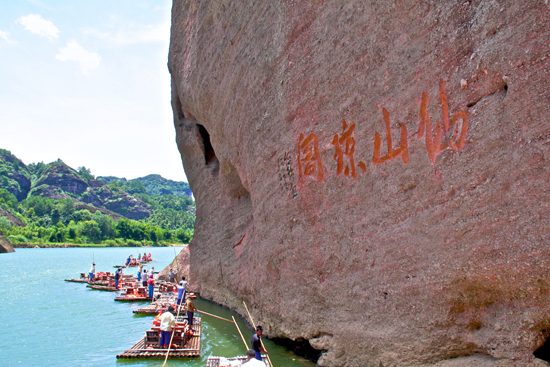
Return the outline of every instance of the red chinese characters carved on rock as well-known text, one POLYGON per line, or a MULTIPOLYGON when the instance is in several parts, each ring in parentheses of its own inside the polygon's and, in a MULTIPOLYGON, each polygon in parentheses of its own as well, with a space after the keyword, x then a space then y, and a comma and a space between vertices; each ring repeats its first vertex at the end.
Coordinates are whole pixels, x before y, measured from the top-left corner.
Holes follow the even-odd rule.
MULTIPOLYGON (((335 135, 332 142, 335 148, 335 152, 334 157, 337 162, 337 175, 341 175, 343 173, 347 176, 352 176, 353 178, 357 178, 354 159, 355 145, 354 133, 355 125, 353 123, 348 126, 345 120, 343 120, 343 132, 341 136, 335 135), (347 166, 344 162, 344 156, 348 159, 349 163, 347 166)), ((366 165, 363 162, 359 162, 357 166, 361 168, 365 173, 366 169, 366 165)))
MULTIPOLYGON (((458 111, 451 119, 449 115, 449 106, 446 94, 444 81, 440 78, 439 87, 439 92, 441 103, 441 121, 437 121, 434 129, 428 112, 429 98, 426 90, 422 94, 422 99, 420 107, 420 121, 417 132, 412 135, 419 139, 424 137, 429 160, 432 165, 436 165, 437 157, 448 149, 458 152, 463 150, 465 146, 468 128, 468 113, 463 110, 458 111)), ((355 123, 348 124, 344 119, 342 134, 335 134, 331 142, 335 149, 334 158, 336 162, 336 176, 343 175, 357 179, 356 165, 365 173, 367 168, 364 162, 355 163, 355 123)), ((320 181, 324 179, 323 165, 318 139, 315 133, 311 133, 307 137, 300 133, 298 145, 298 157, 299 181, 302 182, 306 176, 320 181)), ((390 114, 386 108, 382 108, 384 124, 386 132, 387 154, 381 157, 382 145, 382 139, 379 133, 375 131, 374 143, 373 162, 376 167, 388 161, 401 157, 404 164, 409 163, 408 138, 407 128, 404 123, 399 123, 400 131, 400 146, 394 149, 392 139, 390 124, 390 114)))
POLYGON ((399 148, 394 150, 392 144, 390 125, 389 112, 383 107, 383 112, 384 120, 386 128, 386 135, 387 139, 388 151, 387 155, 380 157, 381 145, 381 139, 379 133, 375 131, 374 148, 373 163, 378 166, 387 161, 395 158, 401 156, 404 164, 408 164, 408 149, 407 130, 406 126, 402 123, 400 124, 401 132, 401 144, 399 148))
POLYGON ((310 176, 319 180, 322 181, 324 177, 318 139, 316 135, 312 133, 308 137, 304 138, 304 134, 300 134, 298 146, 298 158, 299 178, 301 182, 305 176, 310 176))
POLYGON ((433 166, 436 162, 437 157, 449 147, 456 152, 460 151, 465 147, 468 124, 468 116, 466 111, 458 111, 449 122, 449 110, 444 81, 440 78, 440 88, 441 108, 443 123, 437 120, 435 131, 435 138, 432 129, 431 119, 427 111, 427 107, 429 102, 429 98, 427 93, 423 91, 420 112, 420 123, 418 131, 414 135, 420 139, 425 133, 425 142, 429 159, 433 166), (456 123, 459 121, 463 122, 460 124, 456 123), (450 135, 452 129, 452 134, 450 135))

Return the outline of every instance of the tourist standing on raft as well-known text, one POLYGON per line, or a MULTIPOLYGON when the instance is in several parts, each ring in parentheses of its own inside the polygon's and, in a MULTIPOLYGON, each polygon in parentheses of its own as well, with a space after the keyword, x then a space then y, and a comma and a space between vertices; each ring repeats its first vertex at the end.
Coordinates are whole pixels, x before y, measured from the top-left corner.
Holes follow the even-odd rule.
POLYGON ((148 278, 147 270, 144 270, 142 282, 143 287, 147 287, 147 283, 149 276, 148 278))
POLYGON ((194 306, 194 305, 191 299, 191 295, 185 302, 186 302, 186 306, 188 318, 188 325, 192 327, 193 323, 194 312, 199 310, 194 306))
POLYGON ((256 352, 252 349, 248 349, 246 353, 247 358, 247 362, 246 362, 241 366, 246 367, 264 367, 266 366, 264 362, 262 361, 257 360, 255 357, 256 352))
POLYGON ((262 354, 262 352, 267 354, 267 351, 262 347, 261 338, 263 331, 263 330, 262 326, 258 325, 256 328, 256 332, 252 337, 252 348, 255 352, 256 359, 260 361, 262 361, 261 352, 262 354))
POLYGON ((175 279, 176 273, 171 267, 168 276, 169 274, 169 282, 171 283, 175 283, 175 279))
POLYGON ((170 343, 172 328, 176 326, 176 320, 173 314, 174 310, 173 306, 169 306, 167 311, 163 313, 159 319, 160 323, 161 336, 159 344, 160 348, 168 349, 170 343))
POLYGON ((143 269, 143 267, 144 266, 140 265, 138 267, 137 277, 137 281, 140 282, 141 280, 142 273, 143 269))
POLYGON ((119 289, 118 288, 119 281, 122 277, 122 267, 120 267, 115 273, 115 288, 119 289))
POLYGON ((89 271, 89 280, 92 281, 93 281, 94 276, 96 272, 95 265, 95 263, 93 263, 89 271))
POLYGON ((177 297, 177 305, 180 305, 182 300, 185 301, 187 289, 187 284, 189 284, 185 281, 185 277, 182 277, 182 280, 179 285, 177 285, 178 296, 177 297))
POLYGON ((153 277, 150 277, 147 282, 149 288, 148 290, 148 294, 149 298, 153 298, 153 295, 155 282, 153 277))

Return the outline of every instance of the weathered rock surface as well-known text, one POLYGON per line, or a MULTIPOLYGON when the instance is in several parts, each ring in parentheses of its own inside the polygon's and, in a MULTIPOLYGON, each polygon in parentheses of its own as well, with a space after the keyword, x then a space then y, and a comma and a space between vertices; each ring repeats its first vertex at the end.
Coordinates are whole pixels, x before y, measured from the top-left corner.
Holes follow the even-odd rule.
MULTIPOLYGON (((189 277, 189 269, 190 265, 188 248, 186 245, 168 266, 160 271, 157 278, 167 281, 169 280, 169 270, 174 269, 177 273, 176 281, 180 282, 183 275, 188 281, 189 277)), ((193 284, 189 284, 191 292, 197 287, 193 287, 193 284)))
POLYGON ((173 103, 177 141, 197 207, 195 234, 190 246, 190 278, 202 295, 244 313, 242 299, 269 336, 310 340, 312 345, 324 350, 319 366, 459 366, 463 365, 510 366, 546 365, 532 355, 545 342, 550 326, 550 233, 549 218, 550 100, 550 4, 546 1, 414 1, 306 0, 253 2, 174 0, 169 67, 172 75, 173 103))
POLYGON ((15 251, 12 244, 11 243, 6 237, 3 237, 1 231, 0 233, 0 253, 6 253, 15 252, 15 251))

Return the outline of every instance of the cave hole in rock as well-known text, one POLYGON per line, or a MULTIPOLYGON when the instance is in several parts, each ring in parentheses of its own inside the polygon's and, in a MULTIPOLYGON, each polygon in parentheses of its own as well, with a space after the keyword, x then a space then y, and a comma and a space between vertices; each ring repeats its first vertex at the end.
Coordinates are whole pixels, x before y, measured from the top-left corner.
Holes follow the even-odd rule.
POLYGON ((203 125, 197 124, 199 130, 200 136, 202 139, 203 146, 205 159, 205 164, 208 165, 214 164, 218 162, 216 155, 210 140, 210 136, 208 132, 204 127, 203 125))
POLYGON ((549 331, 544 331, 545 339, 545 341, 543 345, 534 351, 534 356, 539 359, 549 362, 550 362, 550 340, 547 336, 549 331))
POLYGON ((302 338, 295 340, 288 339, 284 338, 275 338, 271 339, 276 343, 285 347, 286 348, 303 357, 316 363, 322 355, 323 351, 315 349, 310 345, 309 341, 302 338))

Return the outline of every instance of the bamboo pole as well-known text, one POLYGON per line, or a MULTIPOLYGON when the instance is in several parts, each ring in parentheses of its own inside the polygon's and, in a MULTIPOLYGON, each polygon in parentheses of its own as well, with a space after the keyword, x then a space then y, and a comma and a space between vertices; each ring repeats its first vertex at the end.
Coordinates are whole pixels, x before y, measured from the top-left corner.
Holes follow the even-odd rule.
POLYGON ((175 254, 176 266, 176 270, 177 270, 175 278, 176 282, 176 284, 178 284, 177 275, 178 277, 179 271, 179 263, 178 256, 177 256, 175 248, 173 248, 175 254))
POLYGON ((233 322, 235 325, 239 333, 244 344, 246 349, 248 350, 249 349, 243 335, 242 334, 239 327, 238 326, 234 317, 235 316, 232 316, 233 322))
POLYGON ((198 313, 199 311, 199 313, 214 317, 225 321, 232 322, 231 320, 217 316, 206 312, 205 311, 197 310, 198 313))
MULTIPOLYGON (((256 331, 256 326, 252 317, 250 313, 244 300, 243 299, 243 303, 250 319, 254 328, 254 331, 256 331)), ((266 349, 261 338, 260 337, 260 342, 262 347, 266 353, 267 358, 271 366, 274 367, 270 359, 266 349)))

